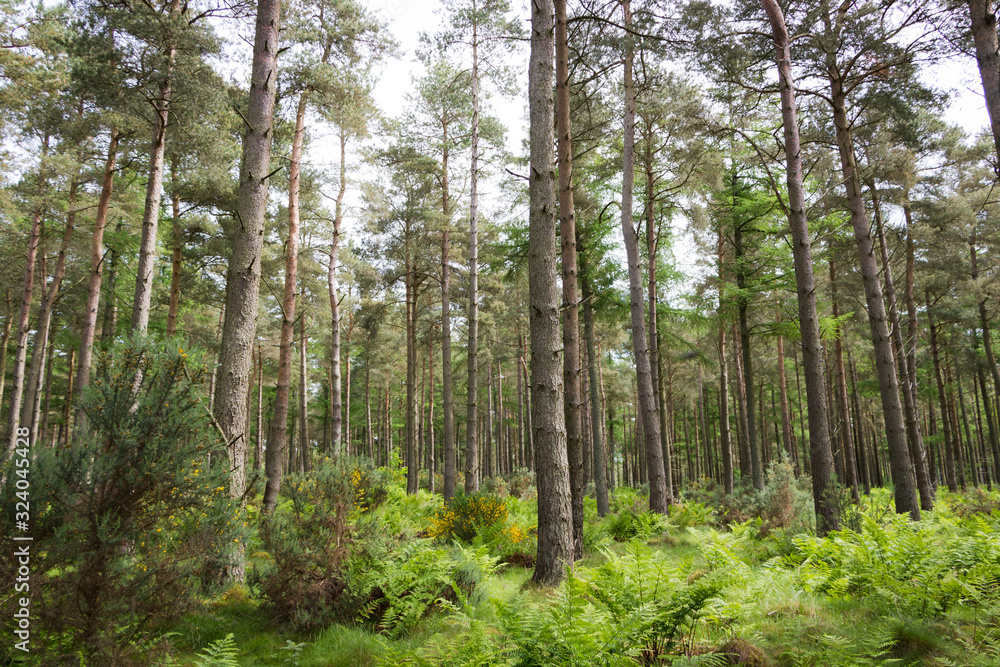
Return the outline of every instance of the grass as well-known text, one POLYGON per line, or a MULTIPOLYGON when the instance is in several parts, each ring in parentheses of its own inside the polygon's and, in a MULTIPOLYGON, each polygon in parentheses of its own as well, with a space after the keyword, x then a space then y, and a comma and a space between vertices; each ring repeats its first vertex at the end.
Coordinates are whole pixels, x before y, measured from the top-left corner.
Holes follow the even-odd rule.
MULTIPOLYGON (((722 591, 703 611, 701 619, 686 625, 680 646, 687 655, 671 656, 671 664, 705 664, 706 655, 728 643, 759 649, 771 667, 884 665, 1000 667, 1000 604, 995 595, 983 604, 957 604, 944 613, 920 618, 908 614, 905 608, 865 591, 834 597, 803 588, 802 563, 787 555, 794 546, 790 538, 778 534, 762 537, 746 526, 727 533, 705 526, 687 528, 675 526, 642 542, 663 571, 685 572, 689 583, 714 570, 725 574, 722 591)), ((501 656, 511 665, 510 640, 498 628, 498 605, 529 611, 549 608, 560 596, 530 584, 531 569, 508 566, 485 578, 465 605, 431 611, 409 633, 394 641, 360 626, 334 625, 316 633, 299 633, 273 622, 265 608, 245 594, 229 595, 225 601, 209 601, 173 629, 170 639, 179 665, 190 666, 205 645, 233 632, 240 654, 239 664, 248 666, 351 667, 453 664, 500 664, 482 656, 501 656), (470 645, 479 644, 478 662, 470 657, 478 650, 470 645)), ((608 559, 623 558, 637 549, 636 542, 614 542, 605 529, 611 522, 591 516, 590 550, 573 568, 584 585, 608 559)), ((418 497, 393 510, 393 522, 402 530, 410 512, 427 519, 429 498, 418 497)), ((939 517, 953 516, 945 506, 939 517)), ((597 604, 583 596, 582 605, 597 604)))

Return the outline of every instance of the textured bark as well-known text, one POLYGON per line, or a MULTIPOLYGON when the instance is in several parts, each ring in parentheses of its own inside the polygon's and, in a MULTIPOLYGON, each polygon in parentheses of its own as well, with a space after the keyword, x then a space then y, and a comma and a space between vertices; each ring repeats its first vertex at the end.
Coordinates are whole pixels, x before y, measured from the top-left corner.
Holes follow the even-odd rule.
POLYGON ((7 353, 10 339, 13 320, 13 313, 11 313, 11 300, 8 292, 5 299, 7 316, 5 319, 2 340, 0 344, 0 406, 2 406, 6 382, 7 353))
POLYGON ((915 383, 908 371, 905 359, 905 351, 899 314, 881 212, 880 197, 872 179, 868 184, 873 200, 873 207, 885 283, 885 294, 889 309, 889 322, 894 354, 898 370, 900 388, 903 398, 905 425, 911 460, 915 469, 921 509, 929 511, 933 509, 934 491, 928 468, 926 452, 921 434, 917 403, 915 383))
MULTIPOLYGON (((101 335, 100 341, 102 345, 109 345, 116 334, 118 307, 117 289, 118 275, 119 253, 117 247, 111 247, 108 254, 108 275, 101 335)), ((122 222, 118 221, 115 230, 116 235, 120 234, 122 229, 122 222)))
POLYGON ((257 405, 256 434, 253 469, 256 472, 261 469, 263 452, 263 416, 264 412, 263 405, 263 368, 262 345, 258 342, 256 355, 257 367, 257 405))
POLYGON ((339 136, 340 154, 339 187, 335 203, 333 238, 330 246, 328 276, 328 288, 331 311, 331 401, 330 411, 331 418, 330 441, 332 445, 331 449, 335 458, 341 454, 342 448, 341 444, 343 429, 343 401, 341 365, 340 298, 338 292, 337 267, 339 256, 340 230, 342 221, 342 204, 346 189, 346 135, 342 129, 339 136))
POLYGON ((658 307, 656 269, 659 235, 655 225, 654 209, 655 187, 654 183, 652 146, 653 138, 653 129, 650 124, 646 145, 644 170, 646 178, 646 221, 647 243, 647 284, 649 307, 648 324, 649 360, 653 389, 655 394, 665 478, 668 495, 672 497, 673 489, 672 470, 663 393, 662 361, 659 348, 658 307))
POLYGON ((405 461, 407 468, 407 494, 414 494, 418 491, 419 475, 419 458, 417 450, 416 429, 417 425, 416 414, 416 375, 417 369, 416 316, 416 291, 414 267, 410 249, 410 234, 408 230, 406 234, 405 281, 406 368, 405 442, 405 461))
MULTIPOLYGON (((741 397, 745 401, 746 423, 746 438, 751 480, 754 488, 761 491, 764 487, 763 470, 757 428, 756 409, 753 397, 754 386, 753 369, 753 357, 751 351, 747 299, 740 295, 738 302, 738 318, 743 390, 741 397)), ((743 224, 737 220, 734 231, 734 258, 737 266, 736 277, 737 286, 741 295, 745 293, 747 286, 745 264, 745 252, 743 244, 743 224)), ((733 187, 736 188, 736 176, 734 172, 733 187)))
MULTIPOLYGON (((991 328, 989 318, 987 314, 985 297, 979 295, 977 299, 980 324, 986 357, 985 361, 993 380, 995 388, 1000 388, 1000 375, 993 349, 991 328)), ((982 378, 983 386, 984 408, 987 413, 987 418, 990 428, 990 436, 991 448, 997 472, 1000 472, 1000 445, 993 424, 992 411, 985 393, 986 387, 985 378, 982 378)), ((974 283, 978 281, 979 276, 978 263, 976 228, 974 227, 969 239, 971 267, 971 277, 974 283)))
POLYGON ((838 513, 829 489, 833 460, 826 395, 823 380, 824 362, 819 331, 819 320, 816 302, 810 240, 805 205, 805 197, 794 80, 792 76, 789 38, 783 15, 776 0, 761 0, 771 24, 778 65, 786 162, 786 177, 789 194, 788 215, 791 234, 795 275, 808 410, 811 473, 813 482, 814 505, 817 521, 817 532, 821 535, 840 527, 838 513))
POLYGON ((555 585, 565 577, 565 568, 573 562, 573 535, 569 470, 567 456, 561 354, 562 349, 555 248, 553 242, 556 237, 556 212, 553 143, 553 4, 551 0, 532 0, 531 43, 528 80, 530 133, 529 197, 530 202, 528 271, 529 277, 531 348, 532 422, 538 496, 538 549, 533 581, 543 585, 555 585))
POLYGON ((180 281, 182 266, 183 232, 180 217, 180 199, 178 188, 176 170, 176 161, 172 161, 170 169, 171 185, 172 227, 172 246, 171 279, 168 307, 167 326, 167 337, 173 336, 176 332, 179 307, 180 281))
MULTIPOLYGON (((465 492, 471 493, 479 490, 480 468, 478 453, 478 170, 479 148, 479 98, 478 25, 474 20, 472 26, 472 57, 471 95, 472 101, 470 196, 470 224, 468 333, 467 354, 468 368, 467 401, 466 463, 465 492)), ((476 10, 476 4, 473 0, 473 14, 476 10)))
POLYGON ((720 414, 719 418, 721 447, 723 484, 726 495, 732 495, 734 488, 734 481, 732 443, 729 407, 729 381, 728 364, 726 356, 726 325, 721 319, 724 308, 724 281, 725 251, 724 238, 720 227, 718 231, 717 246, 719 281, 719 305, 718 310, 720 319, 718 334, 718 350, 720 373, 720 414))
POLYGON ((593 445, 593 468, 598 516, 603 517, 608 513, 609 507, 607 470, 607 461, 605 455, 602 428, 602 413, 600 396, 599 357, 596 351, 593 317, 592 299, 585 267, 584 275, 581 281, 583 299, 584 329, 588 361, 591 436, 593 445))
POLYGON ((450 305, 450 267, 449 263, 450 241, 450 198, 448 172, 449 152, 447 148, 448 127, 444 122, 443 129, 445 147, 442 158, 442 209, 443 225, 441 247, 441 292, 442 312, 441 339, 442 361, 442 402, 444 471, 443 486, 443 494, 446 501, 453 497, 456 485, 456 452, 454 426, 454 410, 452 376, 450 305))
MULTIPOLYGON (((137 268, 131 325, 131 332, 144 335, 148 329, 153 285, 153 277, 157 252, 156 248, 164 166, 166 128, 169 122, 173 72, 176 50, 175 45, 171 43, 167 48, 167 70, 160 85, 158 99, 153 101, 154 115, 147 185, 137 268)), ((172 0, 169 12, 172 18, 178 14, 181 0, 172 0)))
MULTIPOLYGON (((245 393, 250 380, 250 362, 256 333, 264 227, 270 171, 270 154, 276 86, 280 0, 258 0, 253 61, 247 118, 249 127, 244 139, 236 216, 231 243, 232 248, 227 279, 227 295, 220 364, 214 411, 217 420, 227 439, 230 470, 230 496, 243 501, 246 483, 245 466, 247 438, 242 430, 245 424, 245 393)), ((232 576, 243 578, 242 548, 241 544, 236 559, 232 564, 232 576)))
MULTIPOLYGON (((24 407, 31 409, 22 416, 22 422, 29 425, 33 445, 44 435, 39 428, 39 396, 42 385, 42 379, 46 374, 47 363, 45 354, 49 347, 53 306, 59 294, 66 270, 66 256, 75 228, 77 205, 78 179, 74 177, 71 183, 68 198, 68 209, 65 227, 51 281, 47 290, 43 290, 36 321, 37 332, 34 342, 34 354, 28 380, 27 396, 29 400, 24 407)), ((50 383, 45 383, 46 392, 50 383)))
MULTIPOLYGON (((645 328, 643 309, 644 299, 639 257, 638 241, 632 218, 632 205, 634 178, 635 119, 635 90, 633 82, 634 49, 630 41, 625 47, 624 70, 625 114, 623 161, 622 216, 622 228, 627 257, 630 289, 630 304, 633 347, 636 362, 637 388, 645 443, 646 459, 650 488, 649 502, 651 511, 665 513, 672 500, 666 482, 658 412, 652 379, 648 343, 645 328)), ((632 20, 630 0, 622 0, 626 28, 631 30, 632 20)))
POLYGON ((304 137, 304 121, 308 95, 304 91, 299 97, 289 170, 288 232, 285 247, 285 269, 281 328, 279 340, 279 360, 275 402, 265 466, 267 477, 263 502, 265 512, 271 512, 276 506, 283 475, 283 467, 288 440, 288 419, 292 354, 292 345, 296 315, 297 271, 300 214, 299 199, 302 148, 304 137))
POLYGON ((829 79, 837 143, 848 205, 859 256, 859 265, 864 287, 871 331, 876 368, 890 456, 890 466, 893 478, 896 512, 909 514, 918 521, 920 513, 912 472, 902 408, 900 404, 899 384, 888 326, 881 282, 870 231, 870 225, 861 190, 861 183, 856 164, 850 126, 846 110, 846 94, 834 53, 829 53, 827 61, 827 74, 829 79))
POLYGON ((306 331, 306 317, 299 315, 300 332, 299 353, 299 377, 298 408, 299 426, 298 435, 300 458, 300 473, 305 474, 311 470, 308 407, 308 390, 307 363, 308 337, 306 331))
MULTIPOLYGON (((836 373, 836 388, 837 406, 840 414, 841 428, 841 440, 844 453, 846 478, 844 482, 851 488, 853 502, 858 503, 860 499, 858 487, 853 436, 851 427, 850 412, 847 389, 846 376, 843 353, 842 332, 838 327, 834 348, 834 362, 836 373)), ((840 316, 839 305, 837 297, 836 268, 835 260, 831 256, 829 263, 830 279, 832 298, 832 315, 835 320, 840 316)))
MULTIPOLYGON (((67 364, 67 390, 64 399, 62 421, 62 437, 61 441, 64 447, 68 447, 70 441, 69 436, 72 416, 72 407, 74 402, 75 392, 74 382, 76 366, 76 348, 70 348, 67 364)), ((2 367, 0 367, 0 373, 2 373, 2 367)))
POLYGON ((1000 158, 1000 41, 998 41, 997 19, 991 0, 968 0, 971 20, 971 27, 986 105, 990 118, 992 131, 998 158, 1000 158))
MULTIPOLYGON (((11 400, 9 414, 7 451, 9 456, 16 446, 20 421, 21 406, 24 395, 30 308, 34 292, 34 281, 35 267, 44 216, 44 207, 39 202, 33 211, 25 262, 25 272, 15 340, 16 344, 15 362, 11 385, 11 400)), ((42 196, 46 187, 45 170, 50 138, 47 134, 43 139, 39 173, 38 195, 42 196)))
POLYGON ((572 140, 571 135, 566 0, 555 0, 556 98, 555 97, 558 170, 558 187, 561 251, 562 287, 564 402, 572 500, 574 552, 576 559, 583 557, 583 514, 584 472, 581 376, 579 326, 579 308, 575 219, 572 179, 572 140))

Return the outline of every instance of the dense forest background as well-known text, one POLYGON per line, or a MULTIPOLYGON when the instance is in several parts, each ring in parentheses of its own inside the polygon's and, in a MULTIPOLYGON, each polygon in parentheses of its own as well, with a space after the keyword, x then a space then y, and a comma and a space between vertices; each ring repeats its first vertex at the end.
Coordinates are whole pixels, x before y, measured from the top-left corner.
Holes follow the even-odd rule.
MULTIPOLYGON (((1000 60, 994 2, 908 1, 559 2, 512 6, 504 0, 453 0, 427 7, 441 22, 403 54, 382 15, 354 0, 262 0, 258 3, 98 0, 29 4, 0 1, 0 245, 0 403, 5 425, 5 499, 31 503, 30 522, 6 526, 36 539, 32 582, 40 597, 37 626, 58 665, 80 650, 97 664, 122 664, 170 613, 164 593, 248 585, 285 619, 317 618, 349 605, 344 590, 392 636, 426 611, 393 607, 417 589, 355 580, 346 574, 374 538, 359 517, 386 503, 416 512, 410 538, 504 544, 495 557, 531 570, 536 585, 560 585, 570 564, 595 553, 594 523, 610 513, 647 538, 678 512, 695 524, 706 518, 825 536, 860 529, 867 502, 918 521, 938 515, 941 494, 986 504, 1000 475, 1000 369, 994 352, 1000 251, 1000 60), (389 62, 412 57, 410 90, 381 106, 375 87, 389 62), (985 102, 987 127, 947 122, 970 81, 985 102), (306 612, 287 599, 292 594, 326 601, 306 612)), ((457 579, 447 604, 460 607, 472 589, 457 579)), ((645 664, 677 648, 664 634, 660 643, 645 664)), ((692 595, 703 603, 719 592, 706 584, 692 595)), ((673 628, 698 617, 691 605, 673 628)))

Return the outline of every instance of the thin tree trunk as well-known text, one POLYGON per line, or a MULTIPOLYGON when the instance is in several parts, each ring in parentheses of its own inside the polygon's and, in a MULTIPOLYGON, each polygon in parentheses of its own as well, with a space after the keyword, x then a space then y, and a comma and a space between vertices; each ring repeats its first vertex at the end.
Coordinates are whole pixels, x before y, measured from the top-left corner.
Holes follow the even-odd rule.
MULTIPOLYGON (((27 347, 30 319, 30 307, 34 292, 34 279, 36 259, 41 236, 44 213, 44 206, 38 202, 32 214, 32 222, 28 240, 22 296, 18 319, 17 333, 15 338, 17 347, 11 387, 11 398, 7 445, 8 455, 15 449, 19 436, 19 432, 25 429, 19 429, 22 399, 24 398, 24 386, 27 357, 27 347)), ((47 134, 43 140, 38 179, 38 195, 42 196, 46 187, 45 170, 50 138, 47 134)))
POLYGON ((831 52, 827 58, 827 73, 829 78, 836 135, 847 199, 859 255, 859 263, 866 295, 876 368, 887 435, 894 488, 896 512, 910 514, 914 520, 919 520, 920 512, 911 469, 911 461, 899 392, 899 384, 887 320, 881 282, 870 231, 870 224, 861 191, 861 183, 856 164, 850 126, 846 110, 846 94, 835 54, 831 52))
POLYGON ((762 4, 771 24, 779 73, 786 162, 786 176, 789 195, 787 212, 793 241, 792 245, 794 262, 807 396, 814 503, 817 520, 817 532, 822 535, 840 526, 834 500, 829 491, 829 479, 833 464, 832 446, 829 431, 829 421, 823 376, 824 363, 820 341, 810 241, 807 222, 794 80, 792 75, 789 37, 783 14, 776 0, 762 0, 762 4))
MULTIPOLYGON (((472 58, 471 94, 472 100, 470 199, 470 225, 468 335, 467 355, 468 365, 467 404, 466 461, 465 492, 471 493, 479 490, 480 466, 478 455, 478 271, 478 170, 479 148, 479 98, 478 23, 475 19, 472 24, 472 58)), ((473 15, 477 11, 476 0, 473 0, 473 15)))
MULTIPOLYGON (((840 412, 841 430, 841 440, 844 452, 846 477, 845 482, 851 488, 852 498, 855 503, 861 502, 858 488, 853 437, 851 426, 842 343, 843 333, 838 324, 834 345, 834 350, 836 374, 836 385, 837 406, 840 412)), ((837 296, 836 269, 835 261, 831 255, 829 262, 830 279, 832 299, 832 315, 836 322, 840 315, 837 296)))
POLYGON ((310 451, 309 434, 308 407, 307 354, 308 346, 308 339, 306 331, 306 317, 302 313, 299 317, 300 334, 299 353, 299 389, 298 396, 299 402, 298 406, 299 424, 300 473, 305 474, 310 471, 311 465, 309 458, 310 451))
POLYGON ((603 518, 609 511, 608 484, 606 472, 606 461, 603 441, 601 400, 599 394, 601 383, 598 376, 599 366, 599 355, 596 351, 592 303, 592 295, 590 291, 589 280, 585 271, 581 283, 583 295, 584 329, 587 349, 589 381, 591 434, 593 445, 595 491, 598 515, 603 518))
MULTIPOLYGON (((167 70, 160 85, 158 98, 151 103, 155 111, 151 143, 149 168, 136 277, 131 326, 131 332, 146 335, 150 313, 154 271, 157 252, 156 248, 164 166, 166 129, 169 120, 176 46, 172 43, 167 48, 167 70)), ((171 20, 179 14, 181 0, 172 0, 169 12, 171 20)))
POLYGON ((7 316, 5 319, 2 341, 0 344, 0 407, 2 409, 6 380, 7 354, 13 320, 13 314, 11 311, 11 300, 8 292, 5 299, 7 316))
POLYGON ((180 206, 180 200, 176 169, 176 159, 172 159, 170 167, 172 215, 172 248, 171 279, 167 323, 167 336, 171 338, 176 332, 179 307, 180 281, 182 266, 183 232, 181 225, 180 206))
POLYGON ((728 364, 726 356, 726 325, 722 320, 724 308, 724 278, 725 252, 724 237, 720 226, 718 231, 717 240, 719 295, 718 315, 719 319, 718 340, 717 346, 719 359, 720 377, 719 383, 720 387, 720 426, 721 452, 723 462, 722 471, 724 489, 726 495, 732 495, 734 487, 733 458, 729 408, 729 383, 728 364))
POLYGON ((258 391, 257 406, 257 425, 253 469, 256 472, 261 469, 263 450, 263 366, 262 345, 258 342, 257 349, 257 387, 258 391))
POLYGON ((346 189, 346 132, 341 128, 339 140, 340 150, 339 188, 335 203, 333 238, 330 246, 328 276, 328 287, 331 311, 331 423, 330 440, 335 458, 340 456, 343 425, 343 409, 341 372, 340 298, 338 294, 337 266, 339 257, 340 230, 343 217, 342 212, 342 204, 346 189))
MULTIPOLYGON (((64 447, 68 447, 70 443, 72 406, 74 401, 74 388, 76 353, 76 347, 70 348, 67 364, 67 388, 64 401, 63 410, 63 434, 62 443, 64 447)), ((2 374, 2 368, 0 368, 0 374, 2 374)))
POLYGON ((562 286, 564 403, 572 501, 574 552, 576 560, 583 557, 583 516, 584 472, 581 377, 579 326, 579 308, 576 236, 572 178, 572 136, 570 118, 570 104, 566 0, 555 0, 556 110, 559 210, 561 249, 562 286))
POLYGON ((282 320, 279 341, 279 361, 275 403, 265 465, 267 477, 263 501, 264 511, 269 514, 276 507, 282 479, 282 462, 286 459, 285 452, 294 448, 288 446, 288 417, 291 380, 292 348, 296 315, 297 267, 299 240, 299 197, 302 147, 304 136, 304 122, 307 105, 307 93, 303 92, 299 96, 289 172, 288 232, 286 243, 284 287, 282 309, 282 320))
POLYGON ((416 339, 416 293, 414 268, 409 246, 411 234, 406 233, 405 281, 406 317, 406 367, 405 456, 407 468, 407 494, 415 494, 419 486, 419 458, 417 450, 416 433, 417 428, 416 405, 417 346, 416 339))
MULTIPOLYGON (((625 115, 623 162, 622 227, 627 257, 630 289, 632 338, 636 364, 638 395, 643 424, 647 465, 650 487, 649 505, 652 512, 665 513, 672 500, 666 482, 657 406, 653 387, 649 354, 649 346, 646 336, 643 309, 642 279, 639 264, 638 240, 632 219, 632 193, 634 181, 634 159, 635 93, 632 70, 634 55, 634 48, 630 40, 625 48, 624 69, 625 115)), ((631 30, 632 20, 630 0, 622 0, 626 28, 631 30)))
MULTIPOLYGON (((117 287, 118 283, 118 273, 119 253, 116 245, 110 248, 108 274, 107 290, 102 324, 101 341, 102 346, 108 346, 116 334, 118 307, 117 287)), ((115 228, 115 235, 119 236, 122 229, 122 222, 118 221, 115 228)))
POLYGON ((543 585, 555 585, 563 579, 566 567, 574 561, 573 527, 560 352, 562 347, 554 238, 556 234, 556 210, 553 144, 553 59, 554 55, 553 22, 554 7, 551 0, 539 0, 532 4, 529 88, 530 146, 529 191, 530 208, 528 273, 530 294, 532 421, 538 495, 538 547, 533 581, 543 585))

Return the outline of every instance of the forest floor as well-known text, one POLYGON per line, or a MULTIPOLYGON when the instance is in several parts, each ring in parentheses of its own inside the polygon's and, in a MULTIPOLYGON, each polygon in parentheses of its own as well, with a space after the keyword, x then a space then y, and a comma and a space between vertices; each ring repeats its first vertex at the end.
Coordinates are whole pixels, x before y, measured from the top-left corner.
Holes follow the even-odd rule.
MULTIPOLYGON (((820 540, 795 527, 775 528, 760 517, 718 528, 721 512, 689 500, 665 520, 635 509, 643 499, 629 489, 616 494, 618 512, 599 520, 592 500, 587 504, 586 557, 575 565, 567 583, 552 591, 531 585, 531 569, 513 564, 485 568, 468 597, 443 594, 404 624, 356 621, 306 629, 276 619, 271 600, 253 583, 204 602, 169 632, 176 665, 204 667, 228 664, 309 667, 400 665, 539 665, 744 664, 780 667, 806 665, 1000 665, 1000 493, 940 494, 938 509, 916 524, 889 511, 889 493, 879 489, 844 516, 855 526, 820 540), (232 662, 208 657, 229 633, 233 637, 232 662)), ((423 491, 388 520, 399 535, 432 519, 440 500, 423 491)), ((410 531, 411 548, 444 550, 446 545, 410 531)), ((535 503, 510 498, 511 516, 529 516, 535 503)), ((250 566, 268 569, 269 555, 257 553, 250 566)), ((793 506, 799 500, 786 493, 782 501, 793 506)))

